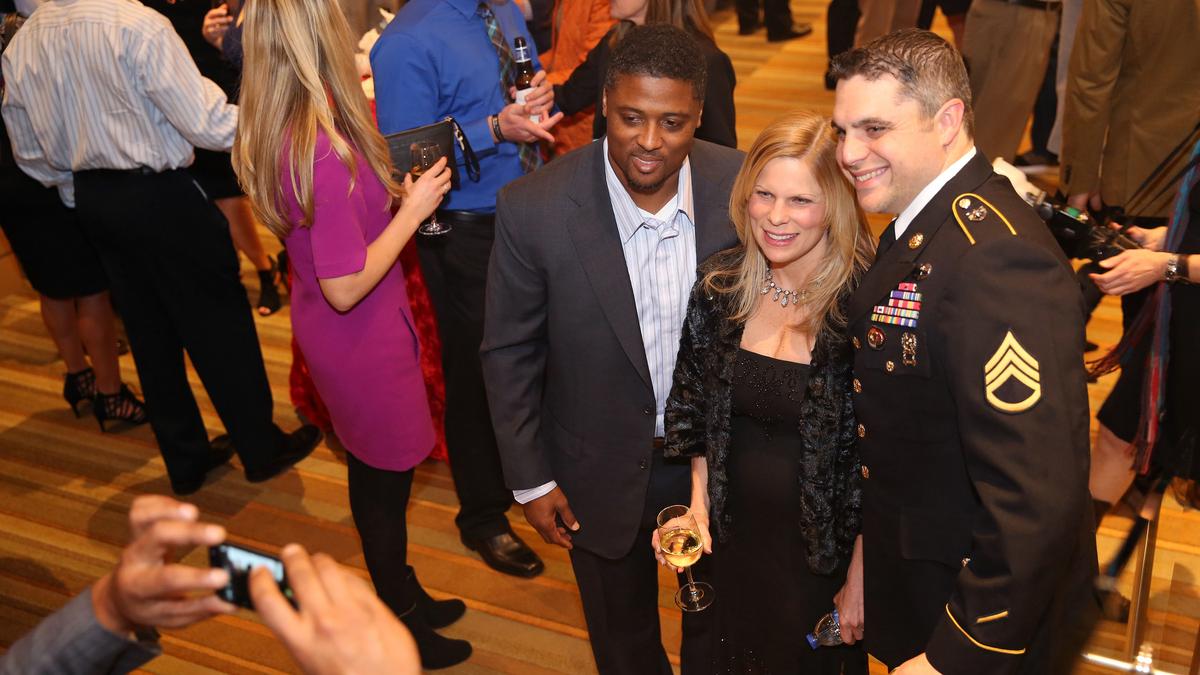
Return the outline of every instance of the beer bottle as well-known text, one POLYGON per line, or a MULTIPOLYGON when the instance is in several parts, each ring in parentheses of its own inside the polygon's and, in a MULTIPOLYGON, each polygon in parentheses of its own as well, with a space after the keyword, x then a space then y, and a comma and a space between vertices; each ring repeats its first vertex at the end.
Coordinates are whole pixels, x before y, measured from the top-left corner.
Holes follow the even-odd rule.
MULTIPOLYGON (((516 102, 524 104, 528 93, 533 89, 532 84, 534 73, 529 45, 524 37, 519 36, 514 39, 514 48, 513 53, 515 65, 515 77, 514 84, 516 91, 516 102)), ((533 115, 529 117, 535 123, 540 122, 540 115, 533 115)))

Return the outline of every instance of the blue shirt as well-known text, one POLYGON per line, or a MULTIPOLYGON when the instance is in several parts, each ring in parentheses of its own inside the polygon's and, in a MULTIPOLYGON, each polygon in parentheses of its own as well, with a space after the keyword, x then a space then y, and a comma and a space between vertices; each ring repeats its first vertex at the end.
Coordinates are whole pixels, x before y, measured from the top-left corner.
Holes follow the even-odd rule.
MULTIPOLYGON (((494 213, 497 190, 522 175, 517 145, 510 142, 494 144, 487 116, 498 114, 506 104, 505 89, 501 87, 499 59, 482 19, 476 12, 479 0, 411 0, 394 17, 371 50, 378 124, 384 135, 429 124, 451 115, 458 121, 481 164, 481 179, 477 184, 467 176, 461 156, 457 158, 461 185, 441 204, 443 209, 494 213)), ((542 70, 531 38, 516 2, 488 0, 511 49, 515 37, 524 36, 533 53, 534 71, 542 70)))

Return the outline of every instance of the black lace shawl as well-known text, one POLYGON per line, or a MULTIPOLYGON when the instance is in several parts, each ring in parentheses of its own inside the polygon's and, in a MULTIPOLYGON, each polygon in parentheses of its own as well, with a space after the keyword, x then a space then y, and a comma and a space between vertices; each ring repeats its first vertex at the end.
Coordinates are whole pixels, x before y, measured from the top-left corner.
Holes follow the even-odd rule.
MULTIPOLYGON (((801 519, 797 525, 806 544, 808 566, 814 573, 829 574, 848 558, 861 524, 861 491, 851 384, 852 355, 846 331, 828 328, 819 335, 814 346, 807 391, 797 422, 803 442, 800 458, 801 519)), ((702 279, 692 288, 671 392, 665 410, 665 455, 671 457, 704 455, 707 459, 711 523, 718 541, 726 541, 734 522, 725 508, 728 488, 727 462, 730 450, 732 375, 745 324, 731 321, 730 295, 713 295, 706 291, 702 279)))

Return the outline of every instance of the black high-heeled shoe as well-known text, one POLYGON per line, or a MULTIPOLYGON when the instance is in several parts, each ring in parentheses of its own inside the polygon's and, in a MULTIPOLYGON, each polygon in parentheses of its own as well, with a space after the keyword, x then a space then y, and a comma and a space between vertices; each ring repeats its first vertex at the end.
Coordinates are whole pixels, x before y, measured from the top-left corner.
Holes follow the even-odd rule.
POLYGON ((257 305, 257 309, 260 316, 268 316, 279 310, 281 306, 281 299, 277 285, 280 275, 280 269, 277 260, 269 257, 270 267, 266 270, 257 271, 260 281, 260 295, 257 305))
POLYGON ((63 397, 71 407, 76 418, 81 417, 86 404, 92 402, 97 392, 95 374, 93 369, 89 367, 83 370, 73 373, 68 373, 64 376, 63 397))
POLYGON ((113 420, 127 423, 131 425, 139 425, 148 421, 147 415, 144 403, 134 395, 127 385, 122 384, 118 393, 112 394, 96 393, 93 406, 93 412, 102 432, 109 432, 105 422, 113 420))

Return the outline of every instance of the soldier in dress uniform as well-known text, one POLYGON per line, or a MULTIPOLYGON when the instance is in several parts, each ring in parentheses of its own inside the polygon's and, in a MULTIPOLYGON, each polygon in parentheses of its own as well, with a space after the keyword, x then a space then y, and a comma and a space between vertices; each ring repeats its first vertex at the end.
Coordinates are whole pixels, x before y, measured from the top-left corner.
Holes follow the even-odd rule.
POLYGON ((961 58, 949 44, 932 33, 913 29, 894 33, 838 57, 833 68, 838 81, 833 118, 841 160, 866 211, 899 214, 882 236, 876 261, 850 302, 848 317, 855 355, 855 401, 862 462, 866 637, 869 652, 900 673, 1066 673, 1086 634, 1062 628, 1068 614, 1074 620, 1097 608, 1091 588, 1097 565, 1088 492, 1088 403, 1083 362, 1084 326, 1081 294, 1067 263, 1044 224, 974 147, 970 90, 961 58))

